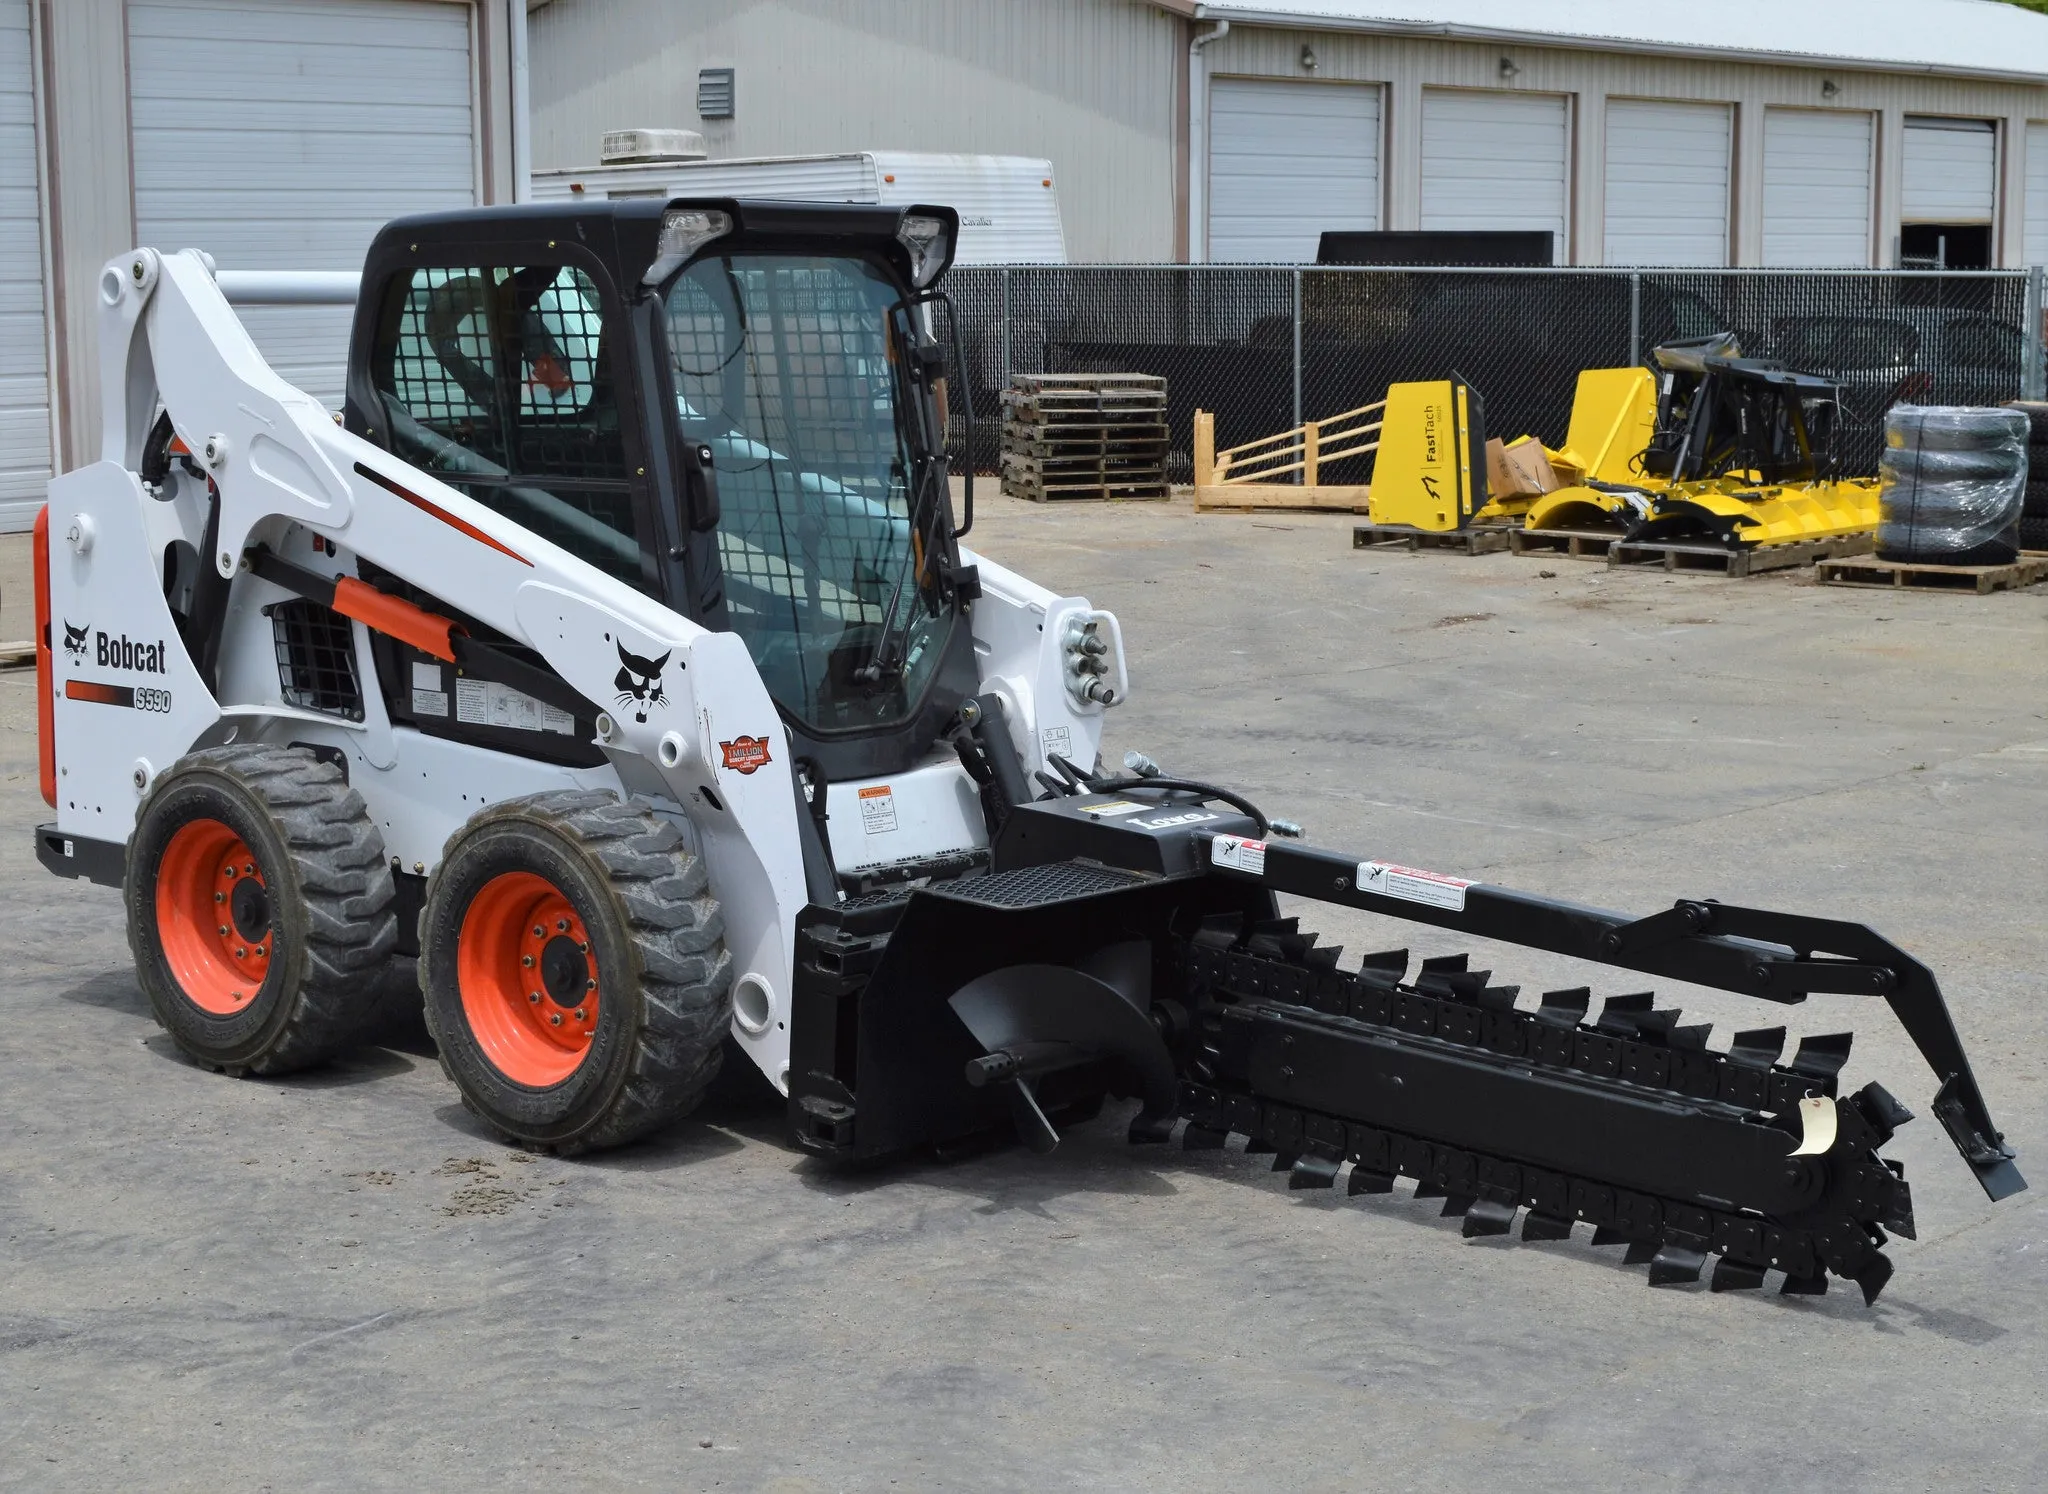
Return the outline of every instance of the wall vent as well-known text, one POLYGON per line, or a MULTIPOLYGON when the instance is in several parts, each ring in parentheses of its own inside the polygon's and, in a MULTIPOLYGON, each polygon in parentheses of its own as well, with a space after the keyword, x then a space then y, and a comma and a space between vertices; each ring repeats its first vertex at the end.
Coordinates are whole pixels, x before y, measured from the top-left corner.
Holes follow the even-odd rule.
POLYGON ((731 68, 700 69, 697 88, 697 108, 702 119, 731 119, 735 112, 735 70, 731 68))

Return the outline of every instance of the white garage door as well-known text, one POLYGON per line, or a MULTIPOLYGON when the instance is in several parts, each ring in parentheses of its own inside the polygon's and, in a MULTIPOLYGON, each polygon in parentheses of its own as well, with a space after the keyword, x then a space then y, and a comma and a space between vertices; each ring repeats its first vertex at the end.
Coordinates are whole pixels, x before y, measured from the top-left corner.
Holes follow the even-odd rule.
POLYGON ((1766 266, 1867 266, 1871 264, 1873 140, 1873 115, 1858 112, 1771 108, 1766 111, 1763 180, 1763 259, 1766 266))
POLYGON ((1604 262, 1610 265, 1723 266, 1728 262, 1732 115, 1729 105, 1611 99, 1606 109, 1604 262))
MULTIPOLYGON (((129 35, 137 233, 142 243, 170 250, 194 246, 212 252, 220 268, 357 269, 377 227, 401 214, 471 205, 476 201, 475 129, 471 105, 470 16, 466 5, 404 0, 129 0, 129 35)), ((339 408, 351 314, 346 308, 251 308, 243 316, 259 346, 283 377, 339 408)))
POLYGON ((2027 125, 2025 167, 2025 262, 2029 265, 2048 264, 2048 123, 2032 122, 2027 125))
POLYGON ((1421 211, 1420 227, 1425 230, 1547 230, 1553 234, 1554 263, 1568 262, 1568 116, 1563 96, 1425 89, 1423 95, 1421 211))
POLYGON ((26 0, 0 0, 0 530, 15 531, 31 527, 51 474, 49 391, 29 23, 26 0))
POLYGON ((1973 224, 1993 222, 1996 202, 1996 134, 1990 120, 1939 119, 1910 116, 1905 120, 1901 217, 1905 223, 1973 224))
POLYGON ((1210 85, 1209 259, 1215 261, 1301 262, 1314 260, 1324 230, 1370 231, 1379 228, 1381 93, 1376 86, 1219 78, 1210 85))

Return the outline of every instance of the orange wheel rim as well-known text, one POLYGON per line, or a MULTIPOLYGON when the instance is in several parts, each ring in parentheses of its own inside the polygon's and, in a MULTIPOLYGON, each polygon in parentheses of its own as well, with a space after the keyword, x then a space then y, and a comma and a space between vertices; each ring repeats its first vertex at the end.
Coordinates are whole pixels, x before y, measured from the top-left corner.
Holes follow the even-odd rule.
POLYGON ((527 871, 494 877, 477 892, 465 914, 458 939, 457 978, 465 1018, 486 1058, 510 1081, 541 1089, 561 1082, 576 1071, 588 1051, 599 1014, 599 991, 587 928, 567 898, 546 878, 527 871))
POLYGON ((209 1014, 227 1016, 246 1010, 265 979, 274 947, 271 894, 251 850, 232 828, 212 818, 189 821, 173 835, 158 866, 155 899, 159 940, 172 976, 188 1000, 209 1014))

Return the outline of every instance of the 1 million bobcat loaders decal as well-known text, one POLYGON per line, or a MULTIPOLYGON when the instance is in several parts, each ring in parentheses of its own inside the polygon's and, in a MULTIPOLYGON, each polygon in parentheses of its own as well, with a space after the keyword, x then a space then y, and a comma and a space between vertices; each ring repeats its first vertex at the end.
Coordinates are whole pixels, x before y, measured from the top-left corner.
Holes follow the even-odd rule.
MULTIPOLYGON (((1128 777, 1097 768, 1103 719, 1129 687, 1117 620, 965 549, 974 496, 950 497, 937 386, 964 359, 929 336, 957 225, 945 208, 628 200, 454 212, 388 225, 361 273, 343 423, 269 371, 229 298, 335 299, 333 275, 219 275, 199 252, 132 251, 101 275, 103 400, 104 459, 54 479, 36 530, 40 784, 55 818, 36 833, 46 867, 121 887, 140 982, 160 1023, 195 1061, 237 1075, 316 1065, 355 1042, 396 960, 411 956, 444 1066, 482 1122, 518 1144, 572 1152, 625 1143, 689 1112, 732 1043, 785 1095, 795 1144, 846 1161, 1009 1134, 1043 1150, 1112 1094, 1137 1100, 1132 1140, 1269 1152, 1292 1186, 1384 1194, 1406 1176, 1469 1233, 1624 1243, 1654 1280, 1816 1292, 1843 1275, 1874 1299, 1893 1269, 1881 1247, 1915 1225, 1903 1170, 1878 1154, 1909 1111, 1873 1080, 1845 1093, 1848 1036, 1739 1031, 1725 1048, 1646 994, 1521 993, 1455 955, 1341 957, 1279 912, 1279 897, 1318 901, 1793 1007, 1816 995, 1890 1010, 1934 1073, 1932 1114, 1992 1199, 2024 1187, 1930 971, 1864 926, 1690 898, 1640 917, 1307 845, 1240 794, 1127 757, 1128 777), (86 680, 111 646, 149 688, 86 680)), ((1478 497, 1476 402, 1455 382, 1407 430, 1452 526, 1478 497)))

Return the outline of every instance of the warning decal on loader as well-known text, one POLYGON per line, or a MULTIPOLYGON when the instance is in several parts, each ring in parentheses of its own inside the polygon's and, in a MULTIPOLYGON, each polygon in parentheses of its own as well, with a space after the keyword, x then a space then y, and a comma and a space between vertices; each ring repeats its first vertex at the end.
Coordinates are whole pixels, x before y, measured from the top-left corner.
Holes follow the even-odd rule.
POLYGON ((1265 868, 1266 842, 1227 835, 1218 835, 1211 842, 1211 857, 1213 864, 1254 875, 1263 875, 1265 868))
POLYGON ((465 723, 528 731, 543 731, 567 735, 574 734, 575 724, 571 714, 500 683, 464 677, 456 681, 456 720, 465 723))
POLYGON ((1432 872, 1390 864, 1369 861, 1358 864, 1356 886, 1361 891, 1454 911, 1464 911, 1466 889, 1475 884, 1471 880, 1455 878, 1432 872))
POLYGON ((873 834, 892 832, 899 828, 891 787, 887 785, 860 788, 857 793, 864 833, 873 834))

